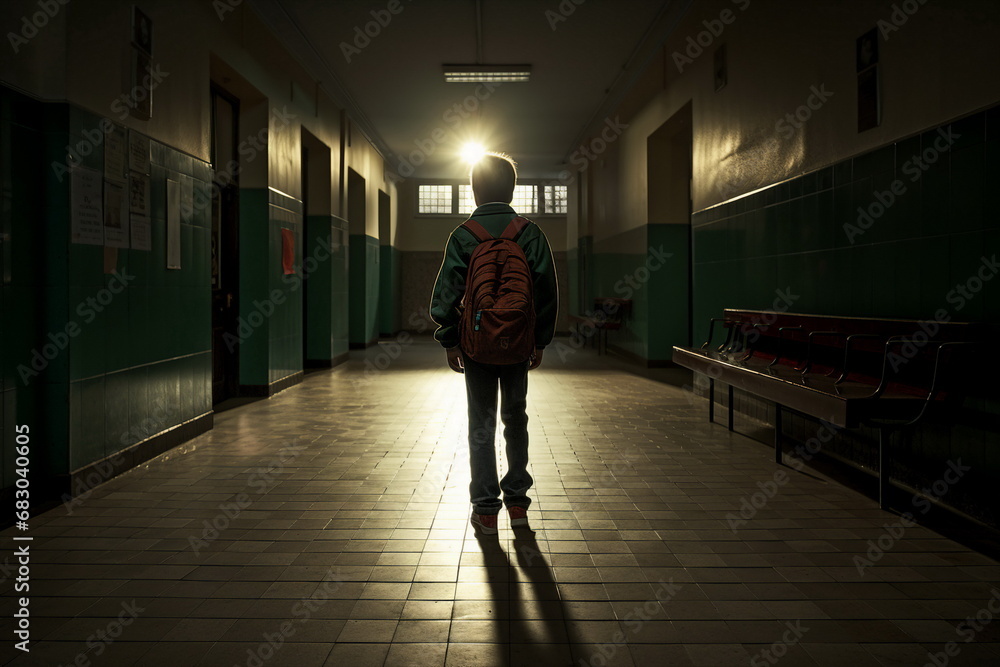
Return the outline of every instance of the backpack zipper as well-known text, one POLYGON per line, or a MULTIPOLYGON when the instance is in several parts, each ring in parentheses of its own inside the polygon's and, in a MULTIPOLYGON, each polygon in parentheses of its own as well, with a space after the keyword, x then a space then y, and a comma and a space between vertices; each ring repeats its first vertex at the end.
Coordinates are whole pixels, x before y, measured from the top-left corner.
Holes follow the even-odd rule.
POLYGON ((476 314, 475 322, 474 331, 476 331, 480 330, 480 322, 482 314, 482 310, 478 310, 476 314))

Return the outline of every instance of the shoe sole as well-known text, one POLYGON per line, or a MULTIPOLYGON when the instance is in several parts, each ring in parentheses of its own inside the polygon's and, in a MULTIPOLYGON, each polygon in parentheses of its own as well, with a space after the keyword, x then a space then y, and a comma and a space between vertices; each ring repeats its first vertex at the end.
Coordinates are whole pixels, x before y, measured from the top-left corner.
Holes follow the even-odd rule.
POLYGON ((486 526, 483 524, 475 521, 470 522, 476 530, 485 535, 494 535, 498 534, 498 529, 496 528, 486 526))
POLYGON ((519 527, 528 526, 528 519, 525 515, 525 517, 516 519, 511 519, 510 522, 511 527, 519 527))

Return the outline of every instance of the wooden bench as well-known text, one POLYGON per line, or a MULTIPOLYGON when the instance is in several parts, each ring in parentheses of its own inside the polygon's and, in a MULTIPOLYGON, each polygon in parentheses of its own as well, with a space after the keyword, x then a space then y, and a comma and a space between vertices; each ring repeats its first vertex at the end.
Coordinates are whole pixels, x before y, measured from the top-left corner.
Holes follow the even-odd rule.
POLYGON ((673 347, 673 362, 709 377, 709 420, 714 421, 715 381, 728 385, 728 429, 733 430, 733 393, 736 388, 775 403, 775 461, 782 463, 782 412, 787 410, 824 420, 834 426, 851 429, 865 424, 879 429, 879 504, 884 504, 891 476, 886 431, 916 423, 931 410, 949 405, 960 395, 977 341, 984 335, 980 325, 968 323, 843 317, 727 309, 722 318, 711 318, 708 339, 700 348, 673 347), (725 330, 725 340, 717 346, 712 346, 716 324, 725 330))
POLYGON ((593 335, 597 332, 597 340, 598 354, 607 353, 607 331, 621 329, 625 321, 631 313, 632 301, 628 299, 609 297, 595 297, 593 309, 582 316, 568 315, 573 324, 570 332, 576 337, 593 340, 593 335), (589 329, 588 334, 581 331, 585 328, 589 329))

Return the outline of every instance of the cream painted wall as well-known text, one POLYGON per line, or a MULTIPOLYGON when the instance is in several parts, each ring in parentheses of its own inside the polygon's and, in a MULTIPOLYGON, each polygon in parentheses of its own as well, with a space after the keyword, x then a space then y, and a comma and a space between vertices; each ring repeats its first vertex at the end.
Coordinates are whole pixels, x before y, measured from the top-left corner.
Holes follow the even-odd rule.
MULTIPOLYGON (((176 0, 170 3, 141 2, 136 3, 153 21, 153 69, 161 74, 153 89, 153 118, 145 122, 126 114, 121 97, 131 91, 131 57, 130 34, 132 2, 124 0, 91 0, 69 3, 13 58, 0 58, 0 79, 45 100, 66 100, 147 134, 154 139, 206 161, 210 159, 210 88, 213 53, 222 70, 230 69, 267 100, 267 111, 252 109, 239 133, 242 142, 268 124, 267 175, 250 173, 244 186, 259 187, 267 185, 300 199, 300 126, 304 126, 331 149, 334 212, 339 210, 341 112, 280 45, 268 27, 243 3, 219 17, 212 3, 195 0, 176 0)), ((37 3, 22 1, 3 4, 0 13, 5 25, 20 24, 20 16, 37 11, 37 3)), ((381 166, 372 169, 381 181, 381 166)))
POLYGON ((580 203, 581 191, 580 180, 578 177, 568 184, 568 200, 566 222, 566 250, 578 247, 578 240, 581 235, 580 221, 581 219, 581 208, 580 203))
MULTIPOLYGON (((345 148, 345 167, 353 170, 365 178, 366 192, 366 216, 365 233, 373 238, 379 238, 378 211, 378 193, 380 189, 385 192, 394 200, 397 196, 395 183, 385 177, 384 161, 378 152, 361 132, 355 127, 350 129, 351 135, 350 145, 345 148)), ((391 222, 393 230, 397 226, 395 217, 391 222)), ((341 216, 346 217, 346 203, 341 216)))
POLYGON ((117 0, 96 0, 88 3, 72 2, 65 6, 69 21, 66 38, 67 50, 65 99, 102 116, 108 117, 147 134, 160 141, 204 160, 209 157, 209 74, 207 45, 209 36, 221 30, 210 4, 181 0, 176 4, 181 11, 155 3, 135 3, 151 18, 153 26, 153 69, 162 79, 152 81, 153 116, 150 121, 137 120, 126 113, 121 97, 131 91, 131 3, 117 0))
POLYGON ((0 59, 0 79, 44 99, 63 99, 66 95, 66 34, 69 16, 66 5, 58 5, 58 10, 49 15, 42 12, 42 16, 36 17, 40 10, 36 2, 8 2, 0 3, 0 24, 3 28, 3 55, 0 59))
POLYGON ((1000 49, 996 45, 995 26, 1000 23, 1000 4, 992 0, 925 3, 912 15, 896 15, 899 29, 887 29, 888 39, 881 40, 882 126, 859 134, 856 127, 855 39, 882 21, 893 28, 893 3, 841 0, 839 3, 769 3, 753 0, 713 0, 695 3, 665 46, 662 59, 655 59, 619 107, 621 121, 629 125, 620 138, 590 168, 597 183, 591 215, 597 239, 606 238, 647 223, 646 138, 688 101, 694 101, 693 210, 699 210, 761 187, 831 164, 1000 101, 1000 78, 986 74, 1000 70, 1000 49), (734 19, 716 40, 679 73, 672 56, 706 30, 703 21, 717 20, 723 10, 730 10, 734 19), (799 130, 778 123, 806 103, 814 89, 832 93, 799 130), (729 63, 728 86, 716 92, 713 85, 713 52, 719 44, 726 43, 729 63))
POLYGON ((390 212, 392 223, 390 239, 380 239, 381 245, 391 245, 399 248, 399 234, 400 226, 398 223, 399 219, 399 191, 394 181, 392 184, 394 189, 391 193, 387 192, 390 196, 390 212))

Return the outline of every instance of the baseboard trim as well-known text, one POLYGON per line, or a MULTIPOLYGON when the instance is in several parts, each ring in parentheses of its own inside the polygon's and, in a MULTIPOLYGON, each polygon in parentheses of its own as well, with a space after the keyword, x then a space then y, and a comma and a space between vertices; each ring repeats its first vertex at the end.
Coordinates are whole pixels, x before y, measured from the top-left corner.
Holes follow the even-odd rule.
POLYGON ((334 368, 348 361, 349 357, 349 352, 344 352, 330 359, 311 359, 305 360, 305 367, 304 371, 307 373, 316 371, 327 370, 334 368))
POLYGON ((290 387, 302 382, 304 375, 304 371, 297 371, 290 375, 266 385, 239 385, 239 395, 249 397, 270 397, 290 387))

